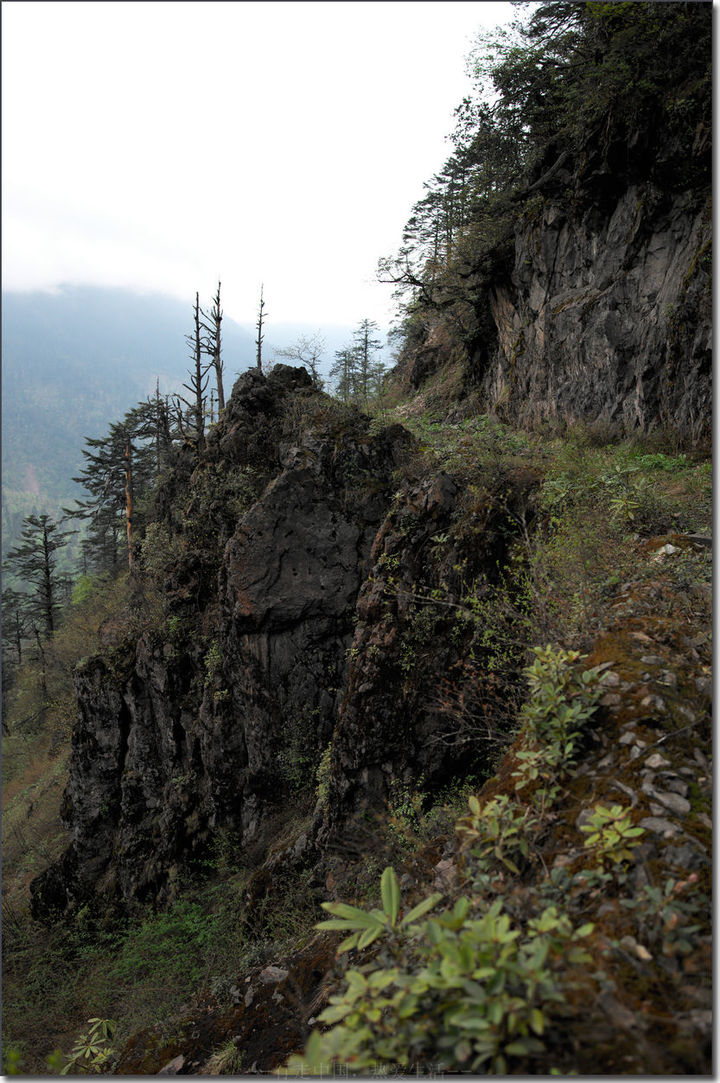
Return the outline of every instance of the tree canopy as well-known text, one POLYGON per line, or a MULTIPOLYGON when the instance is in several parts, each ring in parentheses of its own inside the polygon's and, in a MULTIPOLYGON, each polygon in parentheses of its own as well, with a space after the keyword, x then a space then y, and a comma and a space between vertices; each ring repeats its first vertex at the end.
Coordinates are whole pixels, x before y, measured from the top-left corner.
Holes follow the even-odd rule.
POLYGON ((442 169, 425 184, 426 194, 413 206, 398 253, 379 262, 379 279, 395 284, 406 314, 425 308, 441 310, 453 307, 463 319, 462 307, 479 282, 508 271, 516 220, 529 196, 558 186, 599 184, 611 191, 614 177, 626 182, 664 171, 664 186, 708 184, 710 174, 709 139, 712 123, 711 63, 712 11, 711 3, 645 2, 583 3, 549 0, 536 6, 517 2, 519 17, 511 26, 479 35, 467 61, 473 91, 456 109, 451 152, 442 169))

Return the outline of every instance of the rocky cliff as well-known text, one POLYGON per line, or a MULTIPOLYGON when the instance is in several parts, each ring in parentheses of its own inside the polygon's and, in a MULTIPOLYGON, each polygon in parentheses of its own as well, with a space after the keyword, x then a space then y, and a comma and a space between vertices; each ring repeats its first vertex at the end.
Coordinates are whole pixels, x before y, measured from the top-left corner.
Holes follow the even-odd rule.
POLYGON ((590 147, 578 161, 563 155, 523 194, 515 196, 514 238, 488 257, 494 273, 465 274, 460 289, 463 311, 452 321, 443 310, 423 312, 422 332, 411 335, 399 366, 408 387, 420 390, 433 375, 460 366, 465 394, 476 392, 482 410, 492 409, 513 424, 532 427, 544 423, 607 422, 623 433, 665 429, 690 445, 709 438, 712 400, 712 229, 707 132, 699 129, 685 178, 674 158, 675 174, 658 166, 658 146, 636 150, 590 147))
POLYGON ((480 383, 492 403, 522 425, 550 419, 617 422, 624 431, 645 431, 661 425, 692 442, 708 434, 711 414, 711 212, 709 200, 699 206, 694 193, 665 196, 651 183, 632 185, 608 209, 575 210, 571 201, 548 200, 533 213, 527 212, 518 224, 511 284, 493 289, 490 301, 498 339, 497 350, 480 383))
POLYGON ((468 735, 458 728, 451 741, 441 683, 452 670, 454 694, 474 702, 487 697, 480 665, 466 665, 478 631, 462 617, 463 584, 495 579, 519 524, 531 514, 536 475, 527 470, 486 479, 468 494, 444 473, 421 477, 402 467, 415 441, 399 424, 371 432, 369 419, 316 393, 305 371, 278 366, 268 378, 253 370, 240 378, 199 462, 182 455, 155 497, 155 524, 147 530, 130 610, 106 629, 107 650, 80 663, 75 676, 79 710, 63 816, 73 839, 65 856, 32 884, 36 915, 94 899, 172 899, 182 870, 208 856, 217 830, 231 834, 239 854, 269 845, 275 811, 313 798, 318 763, 329 744, 329 798, 316 811, 314 833, 321 842, 338 837, 359 809, 380 808, 395 785, 422 776, 432 791, 462 769, 468 735))

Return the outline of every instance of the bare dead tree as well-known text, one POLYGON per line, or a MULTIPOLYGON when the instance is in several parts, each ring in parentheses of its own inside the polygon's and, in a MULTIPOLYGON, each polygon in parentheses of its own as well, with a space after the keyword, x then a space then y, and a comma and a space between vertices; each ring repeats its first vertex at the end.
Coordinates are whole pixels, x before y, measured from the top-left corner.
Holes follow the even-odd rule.
POLYGON ((217 292, 213 300, 213 306, 208 316, 202 311, 203 320, 201 320, 200 325, 207 335, 203 342, 203 347, 211 359, 211 364, 215 371, 217 392, 218 414, 225 408, 225 400, 223 384, 223 363, 221 355, 221 327, 223 315, 220 302, 221 283, 218 282, 217 292))
POLYGON ((194 431, 191 436, 198 456, 204 445, 204 395, 208 380, 207 368, 203 368, 202 360, 203 354, 203 342, 201 334, 199 296, 197 292, 194 308, 194 321, 195 327, 194 334, 186 336, 186 340, 191 350, 191 358, 193 365, 189 375, 189 382, 182 385, 192 396, 192 402, 181 396, 177 396, 189 409, 194 419, 194 431))
POLYGON ((325 341, 319 329, 311 336, 301 335, 296 342, 287 347, 280 348, 275 351, 276 356, 291 361, 297 361, 310 372, 314 385, 318 390, 322 390, 323 382, 319 368, 319 364, 325 349, 325 341))
POLYGON ((262 372, 262 353, 263 331, 263 324, 265 317, 264 309, 265 305, 263 297, 263 285, 261 285, 261 289, 257 325, 258 336, 256 340, 257 353, 256 358, 257 369, 262 372))

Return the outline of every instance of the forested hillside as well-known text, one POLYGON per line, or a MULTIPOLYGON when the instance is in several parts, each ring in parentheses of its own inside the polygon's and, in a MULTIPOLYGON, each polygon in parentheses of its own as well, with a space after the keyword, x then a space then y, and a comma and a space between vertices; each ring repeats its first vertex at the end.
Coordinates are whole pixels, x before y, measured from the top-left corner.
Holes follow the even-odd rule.
POLYGON ((336 355, 326 387, 309 340, 272 367, 255 364, 222 389, 218 324, 195 310, 180 402, 150 392, 86 447, 80 503, 84 576, 66 586, 59 562, 67 525, 34 515, 5 561, 24 587, 3 597, 5 651, 10 664, 3 705, 4 1072, 146 1074, 709 1074, 712 1061, 712 530, 710 244, 711 4, 549 2, 521 8, 515 30, 479 41, 471 57, 476 89, 458 109, 451 157, 410 214, 403 249, 380 267, 398 289, 399 354, 386 373, 375 328, 365 319, 336 355), (225 406, 207 411, 212 389, 225 406))

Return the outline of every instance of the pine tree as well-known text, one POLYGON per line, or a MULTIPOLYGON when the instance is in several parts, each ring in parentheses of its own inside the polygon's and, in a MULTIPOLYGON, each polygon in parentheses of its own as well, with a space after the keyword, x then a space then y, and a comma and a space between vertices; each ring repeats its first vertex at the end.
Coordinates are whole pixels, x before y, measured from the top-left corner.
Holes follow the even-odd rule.
POLYGON ((161 396, 159 390, 159 381, 156 379, 156 387, 154 396, 139 404, 126 415, 126 422, 131 423, 134 428, 136 441, 147 441, 148 443, 140 446, 140 451, 148 459, 146 469, 149 475, 154 475, 154 479, 158 478, 169 461, 173 443, 173 428, 171 422, 171 412, 167 396, 161 396))
POLYGON ((29 588, 27 611, 29 619, 34 625, 39 636, 38 623, 42 624, 45 634, 51 636, 57 625, 57 616, 61 606, 62 581, 57 569, 57 553, 76 531, 59 531, 64 519, 56 522, 47 514, 27 516, 24 520, 20 543, 7 554, 6 564, 29 588))
POLYGON ((343 403, 347 404, 355 400, 357 392, 357 376, 358 358, 354 347, 347 347, 335 352, 335 360, 330 369, 329 377, 333 384, 335 394, 343 403))
POLYGON ((377 351, 383 347, 381 341, 373 336, 379 329, 377 323, 368 319, 363 319, 354 334, 354 350, 356 358, 356 382, 355 393, 362 403, 366 406, 377 386, 378 373, 383 369, 380 361, 376 358, 377 351))
POLYGON ((23 656, 23 645, 30 632, 30 627, 27 613, 28 595, 18 591, 9 586, 4 586, 2 590, 2 634, 3 656, 5 663, 14 655, 14 661, 18 666, 22 664, 23 656))
POLYGON ((88 522, 88 530, 81 543, 85 566, 101 572, 116 573, 124 556, 132 568, 137 528, 142 525, 138 517, 139 502, 152 488, 172 455, 173 431, 168 403, 160 395, 157 385, 155 397, 139 404, 127 413, 122 421, 112 424, 107 435, 102 439, 86 438, 86 448, 82 451, 85 461, 84 470, 72 480, 82 485, 89 494, 89 498, 75 501, 75 507, 63 509, 67 516, 88 522))

